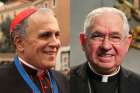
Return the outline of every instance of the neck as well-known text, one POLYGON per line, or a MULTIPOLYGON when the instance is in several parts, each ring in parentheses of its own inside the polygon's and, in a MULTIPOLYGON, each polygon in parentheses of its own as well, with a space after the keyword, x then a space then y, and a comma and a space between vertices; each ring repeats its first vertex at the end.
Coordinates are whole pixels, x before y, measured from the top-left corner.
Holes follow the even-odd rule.
POLYGON ((120 66, 117 66, 119 67, 113 70, 102 70, 98 69, 95 67, 93 67, 88 61, 88 64, 91 70, 95 73, 99 75, 106 76, 112 76, 117 74, 120 70, 120 66))
POLYGON ((18 57, 20 62, 27 66, 28 67, 35 70, 39 70, 39 69, 25 61, 20 57, 18 57))
POLYGON ((119 73, 120 69, 120 65, 114 72, 109 73, 105 72, 106 73, 101 72, 103 73, 99 72, 97 71, 99 70, 97 70, 93 67, 89 64, 91 63, 88 63, 90 70, 95 74, 97 74, 93 77, 98 76, 97 78, 100 80, 102 81, 100 82, 105 82, 105 83, 110 81, 108 80, 112 80, 111 77, 117 77, 115 76, 119 73))

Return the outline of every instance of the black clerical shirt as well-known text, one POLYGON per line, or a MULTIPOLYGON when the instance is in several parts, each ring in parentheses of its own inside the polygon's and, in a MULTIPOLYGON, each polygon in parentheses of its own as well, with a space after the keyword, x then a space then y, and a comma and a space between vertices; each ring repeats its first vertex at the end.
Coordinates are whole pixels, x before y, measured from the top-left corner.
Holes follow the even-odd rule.
POLYGON ((108 76, 108 81, 106 82, 102 82, 102 80, 103 76, 96 74, 92 71, 90 70, 92 69, 88 68, 88 72, 89 82, 88 81, 89 85, 88 83, 89 87, 89 91, 92 93, 119 93, 119 82, 118 84, 119 80, 119 73, 116 74, 116 75, 109 77, 108 76))

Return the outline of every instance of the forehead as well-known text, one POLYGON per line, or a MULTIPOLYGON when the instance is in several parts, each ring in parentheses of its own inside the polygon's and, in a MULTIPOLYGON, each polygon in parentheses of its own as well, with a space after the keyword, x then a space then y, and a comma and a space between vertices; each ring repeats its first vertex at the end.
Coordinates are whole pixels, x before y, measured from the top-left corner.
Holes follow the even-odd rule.
POLYGON ((92 18, 91 23, 91 27, 94 31, 95 30, 106 32, 111 32, 115 31, 116 32, 123 32, 123 22, 122 17, 118 14, 113 13, 111 12, 107 12, 109 13, 105 13, 97 15, 96 16, 92 18))
POLYGON ((29 16, 28 23, 27 31, 30 32, 34 33, 35 32, 36 33, 40 31, 60 31, 59 28, 58 22, 57 21, 54 15, 45 13, 46 14, 42 14, 39 13, 35 14, 30 17, 29 16))

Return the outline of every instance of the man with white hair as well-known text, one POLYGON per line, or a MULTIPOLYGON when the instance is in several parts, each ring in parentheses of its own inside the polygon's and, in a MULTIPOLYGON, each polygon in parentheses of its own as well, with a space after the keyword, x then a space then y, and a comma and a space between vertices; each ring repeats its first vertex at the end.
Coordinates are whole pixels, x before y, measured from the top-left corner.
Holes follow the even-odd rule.
POLYGON ((140 76, 128 70, 124 69, 121 65, 126 54, 127 54, 132 38, 132 37, 129 33, 129 27, 127 19, 124 13, 117 9, 110 7, 101 7, 103 8, 99 8, 92 11, 88 14, 84 24, 84 31, 80 33, 80 40, 82 48, 85 53, 87 60, 87 62, 76 67, 71 70, 70 75, 70 79, 71 93, 140 93, 140 76))

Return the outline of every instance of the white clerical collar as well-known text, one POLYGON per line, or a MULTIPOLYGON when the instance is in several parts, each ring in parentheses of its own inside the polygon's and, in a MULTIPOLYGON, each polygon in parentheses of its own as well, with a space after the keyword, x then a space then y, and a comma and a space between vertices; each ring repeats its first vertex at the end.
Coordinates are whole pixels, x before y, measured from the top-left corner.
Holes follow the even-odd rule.
POLYGON ((108 82, 109 77, 113 76, 119 73, 120 69, 120 65, 118 69, 118 70, 113 73, 109 75, 104 75, 97 73, 93 67, 91 66, 89 62, 88 63, 89 67, 91 70, 92 71, 96 74, 102 76, 102 78, 101 82, 105 82, 104 83, 108 82))
POLYGON ((23 58, 18 57, 19 61, 28 67, 34 69, 35 70, 39 70, 39 69, 32 65, 22 59, 23 58))

